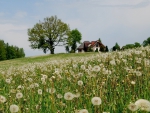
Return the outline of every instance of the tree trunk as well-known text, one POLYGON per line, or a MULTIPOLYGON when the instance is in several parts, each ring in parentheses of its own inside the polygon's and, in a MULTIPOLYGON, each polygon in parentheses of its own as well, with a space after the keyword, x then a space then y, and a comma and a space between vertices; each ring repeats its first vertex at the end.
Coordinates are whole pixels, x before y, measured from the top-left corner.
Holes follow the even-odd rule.
POLYGON ((53 46, 50 50, 50 54, 54 54, 54 49, 53 46))

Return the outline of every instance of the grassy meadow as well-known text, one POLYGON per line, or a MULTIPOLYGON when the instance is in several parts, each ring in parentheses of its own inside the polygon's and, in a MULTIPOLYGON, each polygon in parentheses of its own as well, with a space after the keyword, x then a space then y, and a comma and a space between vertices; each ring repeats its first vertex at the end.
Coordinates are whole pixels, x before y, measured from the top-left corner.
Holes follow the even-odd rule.
POLYGON ((17 59, 4 61, 0 62, 0 113, 134 113, 145 113, 150 112, 150 46, 128 50, 115 52, 101 53, 86 53, 64 54, 47 55, 43 56, 21 58, 17 59))

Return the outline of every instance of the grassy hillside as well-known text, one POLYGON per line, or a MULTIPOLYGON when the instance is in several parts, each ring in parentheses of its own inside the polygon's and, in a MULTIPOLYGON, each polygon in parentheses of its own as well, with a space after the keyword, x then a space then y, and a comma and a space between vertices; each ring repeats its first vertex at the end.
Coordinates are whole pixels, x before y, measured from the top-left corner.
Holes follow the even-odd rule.
POLYGON ((91 55, 96 55, 97 53, 92 52, 94 53, 88 52, 90 53, 74 53, 68 54, 62 53, 51 55, 52 54, 47 55, 35 56, 22 58, 14 59, 10 60, 0 61, 0 70, 5 70, 12 66, 14 67, 19 66, 20 66, 30 63, 42 62, 46 62, 48 60, 58 60, 74 57, 82 57, 86 56, 84 57, 91 55))
POLYGON ((150 112, 150 46, 128 50, 119 52, 97 53, 64 54, 46 55, 48 56, 31 57, 0 62, 1 67, 0 76, 0 113, 64 113, 134 113, 143 113, 150 112))

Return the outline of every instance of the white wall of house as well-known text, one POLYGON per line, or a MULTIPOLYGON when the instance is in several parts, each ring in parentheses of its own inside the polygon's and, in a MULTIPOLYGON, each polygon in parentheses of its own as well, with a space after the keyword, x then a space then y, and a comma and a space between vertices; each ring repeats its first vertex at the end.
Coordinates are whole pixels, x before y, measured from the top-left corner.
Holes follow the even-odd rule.
POLYGON ((97 48, 98 49, 99 52, 100 48, 99 46, 97 47, 96 46, 96 45, 92 47, 92 48, 94 52, 97 48))

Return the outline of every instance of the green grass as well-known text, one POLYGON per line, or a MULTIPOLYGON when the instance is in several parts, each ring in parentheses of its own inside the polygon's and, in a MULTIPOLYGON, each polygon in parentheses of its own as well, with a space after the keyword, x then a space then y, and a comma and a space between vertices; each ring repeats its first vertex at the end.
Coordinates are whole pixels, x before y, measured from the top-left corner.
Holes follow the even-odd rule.
POLYGON ((52 54, 46 55, 36 56, 21 58, 14 59, 10 60, 0 61, 0 70, 5 70, 12 66, 12 67, 21 66, 29 63, 42 62, 46 62, 48 60, 57 60, 69 58, 74 57, 82 57, 86 56, 84 57, 91 55, 95 55, 98 53, 91 52, 87 53, 89 52, 85 53, 73 53, 69 54, 61 53, 50 55, 52 54))

